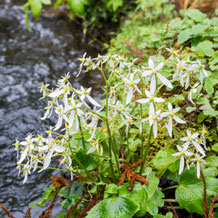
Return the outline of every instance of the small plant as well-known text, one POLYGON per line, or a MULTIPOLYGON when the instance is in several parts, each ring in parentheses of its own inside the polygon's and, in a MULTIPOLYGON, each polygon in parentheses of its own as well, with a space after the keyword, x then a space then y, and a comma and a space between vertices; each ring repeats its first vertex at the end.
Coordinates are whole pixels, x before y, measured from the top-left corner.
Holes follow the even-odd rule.
MULTIPOLYGON (((158 216, 158 207, 164 207, 164 202, 173 201, 179 203, 180 208, 185 208, 191 213, 195 212, 203 214, 203 193, 199 195, 203 186, 200 176, 201 170, 205 175, 208 189, 207 198, 211 197, 216 194, 218 186, 214 171, 205 160, 208 149, 206 139, 208 134, 206 126, 202 125, 197 129, 189 123, 189 113, 182 107, 189 102, 193 103, 192 93, 204 83, 207 72, 199 60, 195 59, 185 59, 177 52, 169 48, 170 57, 158 63, 154 57, 150 57, 147 66, 138 67, 135 60, 128 62, 123 56, 115 55, 92 58, 84 56, 80 59, 81 63, 78 76, 84 68, 88 71, 93 70, 99 70, 105 80, 105 97, 98 101, 91 96, 91 88, 75 89, 69 81, 69 73, 59 80, 56 89, 49 89, 49 84, 42 84, 41 89, 44 98, 49 98, 48 104, 45 108, 45 113, 42 119, 49 118, 53 112, 58 116, 56 125, 47 130, 45 135, 34 136, 30 133, 23 142, 16 141, 15 147, 19 155, 17 169, 24 174, 24 184, 32 172, 40 168, 40 171, 48 169, 59 170, 70 174, 73 182, 70 186, 62 182, 54 183, 54 187, 48 188, 42 200, 32 206, 41 206, 52 197, 59 186, 63 188, 58 189, 59 195, 65 198, 61 203, 64 209, 70 211, 67 215, 82 217, 129 217, 136 216, 141 217, 148 213, 153 216, 158 216), (160 177, 163 175, 178 182, 176 194, 176 199, 164 199, 163 190, 158 186, 160 177), (186 205, 185 200, 186 192, 192 192, 192 187, 198 191, 198 195, 186 205), (63 168, 54 169, 50 166, 54 157, 60 157, 59 161, 63 168), (104 69, 107 64, 107 71, 104 69)), ((166 217, 172 217, 172 213, 167 213, 166 217)), ((65 213, 58 217, 65 217, 65 213)))

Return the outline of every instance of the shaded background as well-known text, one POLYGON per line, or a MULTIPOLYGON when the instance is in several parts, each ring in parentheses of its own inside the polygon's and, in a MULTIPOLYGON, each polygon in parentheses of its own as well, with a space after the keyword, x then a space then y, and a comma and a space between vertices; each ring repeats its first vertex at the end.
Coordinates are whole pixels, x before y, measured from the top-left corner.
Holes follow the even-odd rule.
MULTIPOLYGON (((79 78, 75 78, 79 65, 78 59, 86 52, 93 57, 100 51, 97 45, 88 45, 88 40, 84 37, 80 28, 66 17, 48 16, 42 16, 38 22, 30 18, 31 33, 26 30, 23 9, 24 1, 16 0, 1 0, 0 3, 0 194, 1 192, 0 202, 6 206, 13 214, 17 218, 23 217, 29 205, 39 200, 42 196, 43 192, 52 182, 48 180, 50 176, 59 173, 48 170, 38 173, 36 172, 29 176, 27 183, 23 184, 23 176, 18 177, 16 167, 16 152, 12 145, 17 137, 21 141, 24 139, 28 132, 36 134, 48 129, 50 125, 54 125, 56 118, 44 121, 40 119, 44 112, 45 100, 40 100, 41 96, 39 89, 42 81, 55 85, 57 80, 68 72, 73 76, 71 80, 74 87, 79 88, 81 83, 85 87, 94 87, 92 94, 96 97, 100 95, 100 91, 97 87, 102 83, 102 79, 100 75, 94 72, 88 74, 82 73, 79 78)), ((32 211, 32 216, 37 218, 44 209, 35 207, 32 211)), ((55 217, 62 209, 56 206, 51 217, 55 217)), ((0 217, 5 217, 4 213, 0 209, 0 217)), ((54 166, 58 163, 53 163, 54 166)))

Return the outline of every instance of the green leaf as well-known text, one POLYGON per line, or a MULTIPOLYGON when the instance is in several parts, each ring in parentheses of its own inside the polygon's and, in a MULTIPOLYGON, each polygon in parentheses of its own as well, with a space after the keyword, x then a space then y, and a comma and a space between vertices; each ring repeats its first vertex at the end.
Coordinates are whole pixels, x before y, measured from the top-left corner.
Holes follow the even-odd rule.
POLYGON ((204 55, 209 56, 213 56, 214 52, 213 48, 212 50, 213 46, 213 43, 210 41, 206 40, 202 42, 200 42, 197 46, 197 51, 198 55, 202 56, 204 55))
MULTIPOLYGON (((195 213, 203 214, 203 183, 200 177, 199 180, 196 175, 196 167, 193 165, 191 165, 189 170, 187 169, 186 168, 180 176, 179 180, 177 180, 180 185, 179 186, 176 190, 175 196, 181 208, 184 208, 191 213, 197 212, 195 213)), ((206 181, 207 189, 207 197, 209 198, 214 195, 217 192, 218 188, 218 179, 214 178, 211 177, 216 175, 215 174, 214 169, 210 168, 206 168, 208 169, 203 169, 203 173, 205 177, 206 181)))
POLYGON ((106 187, 104 193, 104 198, 106 198, 110 196, 110 194, 117 194, 118 192, 118 186, 114 184, 110 184, 106 185, 106 187))
POLYGON ((56 10, 62 3, 63 1, 64 3, 64 0, 56 0, 54 7, 56 10))
POLYGON ((217 116, 218 114, 218 112, 213 109, 214 108, 210 108, 205 110, 202 112, 206 115, 213 116, 217 116))
POLYGON ((202 21, 206 18, 206 14, 204 14, 198 10, 197 9, 193 9, 191 10, 187 10, 185 14, 191 18, 193 20, 198 22, 202 21))
POLYGON ((72 183, 71 187, 66 187, 66 186, 62 188, 61 189, 58 195, 63 197, 66 198, 66 199, 61 202, 61 204, 64 210, 70 209, 69 208, 69 207, 76 203, 77 200, 81 197, 83 189, 84 189, 82 185, 79 181, 74 181, 76 182, 72 183))
POLYGON ((172 218, 173 217, 173 213, 169 212, 168 212, 165 216, 160 214, 156 214, 152 217, 155 218, 172 218))
POLYGON ((51 0, 41 0, 42 4, 49 5, 51 4, 51 0))
POLYGON ((81 0, 68 0, 68 5, 73 13, 75 13, 80 15, 84 15, 84 9, 85 1, 81 0))
POLYGON ((107 198, 100 202, 91 209, 86 217, 87 218, 131 218, 138 210, 139 209, 137 205, 132 200, 125 198, 120 197, 116 197, 114 198, 107 198))
POLYGON ((159 181, 158 177, 155 176, 155 172, 151 172, 147 177, 146 179, 149 181, 148 192, 148 199, 150 199, 152 197, 156 190, 158 186, 159 182, 159 181))
POLYGON ((200 104, 205 104, 209 103, 208 99, 206 97, 202 97, 204 98, 201 98, 197 100, 197 104, 202 105, 200 104))
POLYGON ((186 108, 186 111, 189 113, 195 110, 197 108, 195 107, 190 107, 190 106, 186 108))
POLYGON ((195 35, 204 34, 205 30, 210 26, 208 25, 197 24, 197 25, 192 26, 192 34, 195 35))
POLYGON ((165 150, 160 150, 155 156, 152 162, 153 162, 154 165, 158 170, 163 171, 161 170, 166 170, 170 164, 171 164, 177 160, 177 158, 171 155, 176 152, 174 151, 176 150, 171 149, 167 149, 165 150))
POLYGON ((25 5, 24 3, 24 8, 23 8, 25 15, 25 24, 29 32, 30 31, 31 33, 31 30, 29 26, 29 22, 28 15, 29 7, 30 5, 28 1, 25 5))
POLYGON ((204 121, 202 120, 204 120, 206 116, 202 113, 201 112, 198 116, 198 122, 200 123, 204 121))
POLYGON ((186 41, 191 38, 192 33, 191 29, 187 28, 189 29, 186 29, 180 32, 178 36, 178 43, 180 43, 180 44, 185 42, 186 41))
POLYGON ((210 95, 212 95, 214 92, 214 87, 213 89, 214 82, 213 84, 213 79, 209 77, 207 77, 205 81, 205 85, 204 85, 206 92, 210 95))
POLYGON ((41 13, 42 5, 41 0, 29 0, 31 11, 33 15, 35 18, 35 19, 39 19, 41 13))
POLYGON ((66 217, 66 213, 62 214, 60 214, 55 218, 65 218, 66 217))
POLYGON ((213 151, 218 152, 218 143, 217 143, 213 145, 212 148, 213 151))
POLYGON ((131 200, 134 201, 135 204, 138 205, 139 209, 140 209, 137 214, 137 216, 141 216, 145 215, 146 211, 146 209, 145 207, 147 203, 148 196, 147 192, 146 188, 147 189, 146 185, 143 185, 139 183, 135 183, 134 189, 132 191, 128 191, 128 189, 126 189, 132 185, 130 183, 126 183, 120 187, 119 190, 119 197, 123 197, 131 200))
MULTIPOLYGON (((90 171, 96 168, 97 167, 97 163, 96 158, 94 158, 91 154, 87 154, 81 150, 77 151, 75 154, 76 156, 83 165, 88 171, 90 171)), ((72 166, 78 166, 78 164, 73 158, 72 162, 72 166)))
POLYGON ((53 198, 55 194, 55 192, 58 186, 54 186, 47 188, 44 193, 42 199, 36 203, 33 204, 28 207, 32 208, 36 206, 40 207, 44 205, 47 201, 48 200, 54 199, 53 198))
POLYGON ((210 165, 214 167, 218 167, 218 156, 216 156, 212 155, 214 156, 209 156, 206 160, 210 165))
POLYGON ((187 210, 191 213, 197 212, 198 213, 202 215, 203 215, 203 201, 202 203, 203 195, 203 189, 198 187, 200 186, 197 184, 193 184, 188 186, 182 185, 180 185, 176 190, 176 195, 175 193, 176 200, 179 204, 181 208, 185 208, 187 210))
POLYGON ((158 186, 155 192, 151 198, 152 199, 149 199, 145 207, 148 213, 152 215, 152 216, 158 213, 158 207, 162 207, 164 204, 164 199, 163 201, 164 194, 162 193, 160 188, 158 186))

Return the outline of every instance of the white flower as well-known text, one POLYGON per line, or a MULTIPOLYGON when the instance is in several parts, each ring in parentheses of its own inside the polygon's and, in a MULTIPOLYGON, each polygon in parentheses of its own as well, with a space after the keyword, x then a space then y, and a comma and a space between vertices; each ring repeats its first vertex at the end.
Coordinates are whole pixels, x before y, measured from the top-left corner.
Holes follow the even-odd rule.
POLYGON ((149 110, 149 114, 154 110, 151 108, 154 108, 154 102, 161 103, 159 102, 163 102, 166 101, 162 98, 158 98, 154 97, 154 90, 150 90, 152 91, 150 92, 146 90, 145 89, 145 93, 148 98, 145 98, 137 100, 138 103, 148 103, 149 101, 150 105, 149 110))
POLYGON ((200 73, 200 81, 202 86, 203 84, 203 76, 204 74, 207 78, 208 75, 207 72, 204 68, 204 66, 205 65, 201 64, 200 60, 197 60, 198 65, 200 73))
POLYGON ((179 152, 171 155, 176 156, 180 156, 180 164, 179 175, 181 174, 184 168, 185 158, 184 156, 191 156, 194 154, 192 153, 188 151, 187 152, 188 146, 188 145, 183 146, 185 147, 179 147, 181 146, 177 145, 177 148, 179 152))
POLYGON ((173 88, 173 87, 170 81, 164 77, 164 76, 157 72, 159 71, 163 68, 164 64, 163 62, 159 64, 155 69, 154 64, 154 63, 152 59, 150 58, 148 62, 148 68, 152 70, 147 70, 141 75, 145 77, 146 77, 150 75, 151 75, 151 79, 150 90, 154 93, 156 89, 156 77, 154 76, 157 76, 163 84, 169 88, 173 88))
POLYGON ((158 129, 157 124, 157 120, 159 120, 162 118, 158 115, 160 115, 161 110, 159 110, 155 112, 154 107, 151 107, 151 111, 149 113, 149 118, 148 118, 141 120, 142 123, 148 120, 149 120, 149 125, 152 126, 153 124, 153 132, 155 139, 157 136, 158 129))
POLYGON ((194 85, 189 92, 188 97, 189 100, 193 105, 194 103, 192 99, 192 93, 196 93, 197 92, 197 88, 196 88, 199 84, 199 82, 195 83, 194 85))
POLYGON ((96 140, 91 141, 90 145, 91 143, 91 146, 89 150, 88 150, 87 154, 92 153, 96 150, 99 151, 99 138, 96 140))
POLYGON ((170 102, 168 104, 168 108, 169 112, 165 112, 159 115, 162 117, 167 117, 168 115, 169 119, 168 124, 166 124, 167 129, 170 136, 171 138, 172 136, 172 123, 173 119, 177 122, 181 124, 187 123, 181 119, 174 114, 180 110, 180 108, 179 107, 174 109, 173 110, 172 106, 170 102))
POLYGON ((94 105, 98 107, 101 107, 101 105, 96 102, 90 95, 91 89, 93 88, 84 89, 81 85, 81 90, 76 91, 78 92, 80 96, 79 96, 82 102, 84 102, 85 98, 86 98, 94 105))
POLYGON ((23 169, 24 176, 24 180, 23 183, 27 183, 26 182, 28 178, 28 174, 30 174, 30 168, 28 164, 26 164, 23 169))
POLYGON ((129 77, 129 79, 125 78, 124 78, 123 82, 128 88, 129 89, 127 95, 126 104, 130 104, 128 103, 132 100, 134 89, 138 91, 141 95, 141 91, 138 89, 137 85, 140 81, 140 79, 139 78, 135 79, 134 80, 134 75, 132 72, 129 77))
POLYGON ((200 163, 206 164, 206 161, 202 159, 206 156, 202 155, 204 156, 200 156, 199 154, 196 154, 194 159, 191 159, 191 161, 196 162, 197 172, 197 176, 199 179, 200 175, 200 163))
POLYGON ((83 57, 79 59, 81 62, 79 69, 79 71, 76 77, 78 77, 80 74, 82 70, 84 64, 86 60, 86 54, 88 53, 84 53, 83 57))
POLYGON ((184 77, 183 73, 187 66, 186 67, 186 62, 182 60, 182 61, 177 58, 176 58, 178 63, 177 64, 177 70, 175 74, 173 76, 174 81, 178 75, 179 76, 180 82, 180 83, 182 86, 183 88, 184 86, 184 77))
POLYGON ((171 56, 170 55, 170 59, 173 59, 175 57, 179 57, 179 51, 177 50, 172 49, 174 48, 166 48, 167 51, 170 52, 171 56))
POLYGON ((205 150, 208 150, 206 146, 206 142, 205 135, 206 134, 208 133, 205 127, 205 125, 203 125, 202 136, 202 143, 204 146, 205 150))
POLYGON ((128 120, 123 120, 123 121, 126 126, 126 136, 128 136, 129 130, 130 125, 133 124, 133 119, 129 118, 128 120))
POLYGON ((183 146, 185 147, 187 145, 189 146, 190 144, 194 145, 194 146, 198 152, 202 153, 201 154, 205 156, 205 153, 201 146, 196 142, 196 138, 197 138, 199 134, 198 133, 194 133, 192 136, 191 133, 188 129, 187 131, 187 137, 182 137, 180 140, 185 142, 183 146))

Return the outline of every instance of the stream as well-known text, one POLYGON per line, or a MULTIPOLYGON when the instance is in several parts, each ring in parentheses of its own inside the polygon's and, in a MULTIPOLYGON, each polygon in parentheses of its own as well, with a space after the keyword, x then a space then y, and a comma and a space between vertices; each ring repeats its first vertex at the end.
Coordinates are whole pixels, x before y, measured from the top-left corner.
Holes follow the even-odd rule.
MULTIPOLYGON (((100 48, 96 45, 88 45, 89 40, 84 37, 81 29, 73 22, 65 17, 56 17, 42 16, 38 22, 29 14, 30 25, 32 32, 28 31, 25 25, 23 9, 23 5, 26 1, 14 0, 1 0, 0 3, 0 191, 1 195, 0 199, 0 203, 4 204, 12 213, 15 218, 19 218, 23 217, 29 205, 36 202, 41 199, 43 192, 51 183, 49 177, 53 175, 59 175, 59 173, 48 170, 39 173, 35 172, 29 176, 27 183, 23 184, 23 175, 18 177, 16 153, 12 145, 16 139, 23 141, 28 132, 37 134, 46 130, 55 123, 55 117, 45 121, 41 120, 46 103, 44 100, 40 100, 41 96, 39 89, 42 81, 50 84, 54 86, 59 78, 70 71, 72 78, 72 85, 79 89, 81 84, 85 87, 93 87, 92 93, 94 97, 100 96, 101 90, 97 87, 102 84, 102 77, 97 73, 82 73, 79 78, 75 78, 79 65, 78 59, 86 52, 93 57, 97 56, 100 48)), ((47 206, 40 208, 36 207, 32 209, 32 218, 38 217, 47 206)), ((52 217, 56 217, 62 210, 60 206, 55 206, 52 217)), ((0 208, 0 218, 6 217, 0 208)), ((55 166, 56 162, 50 165, 55 166)))

